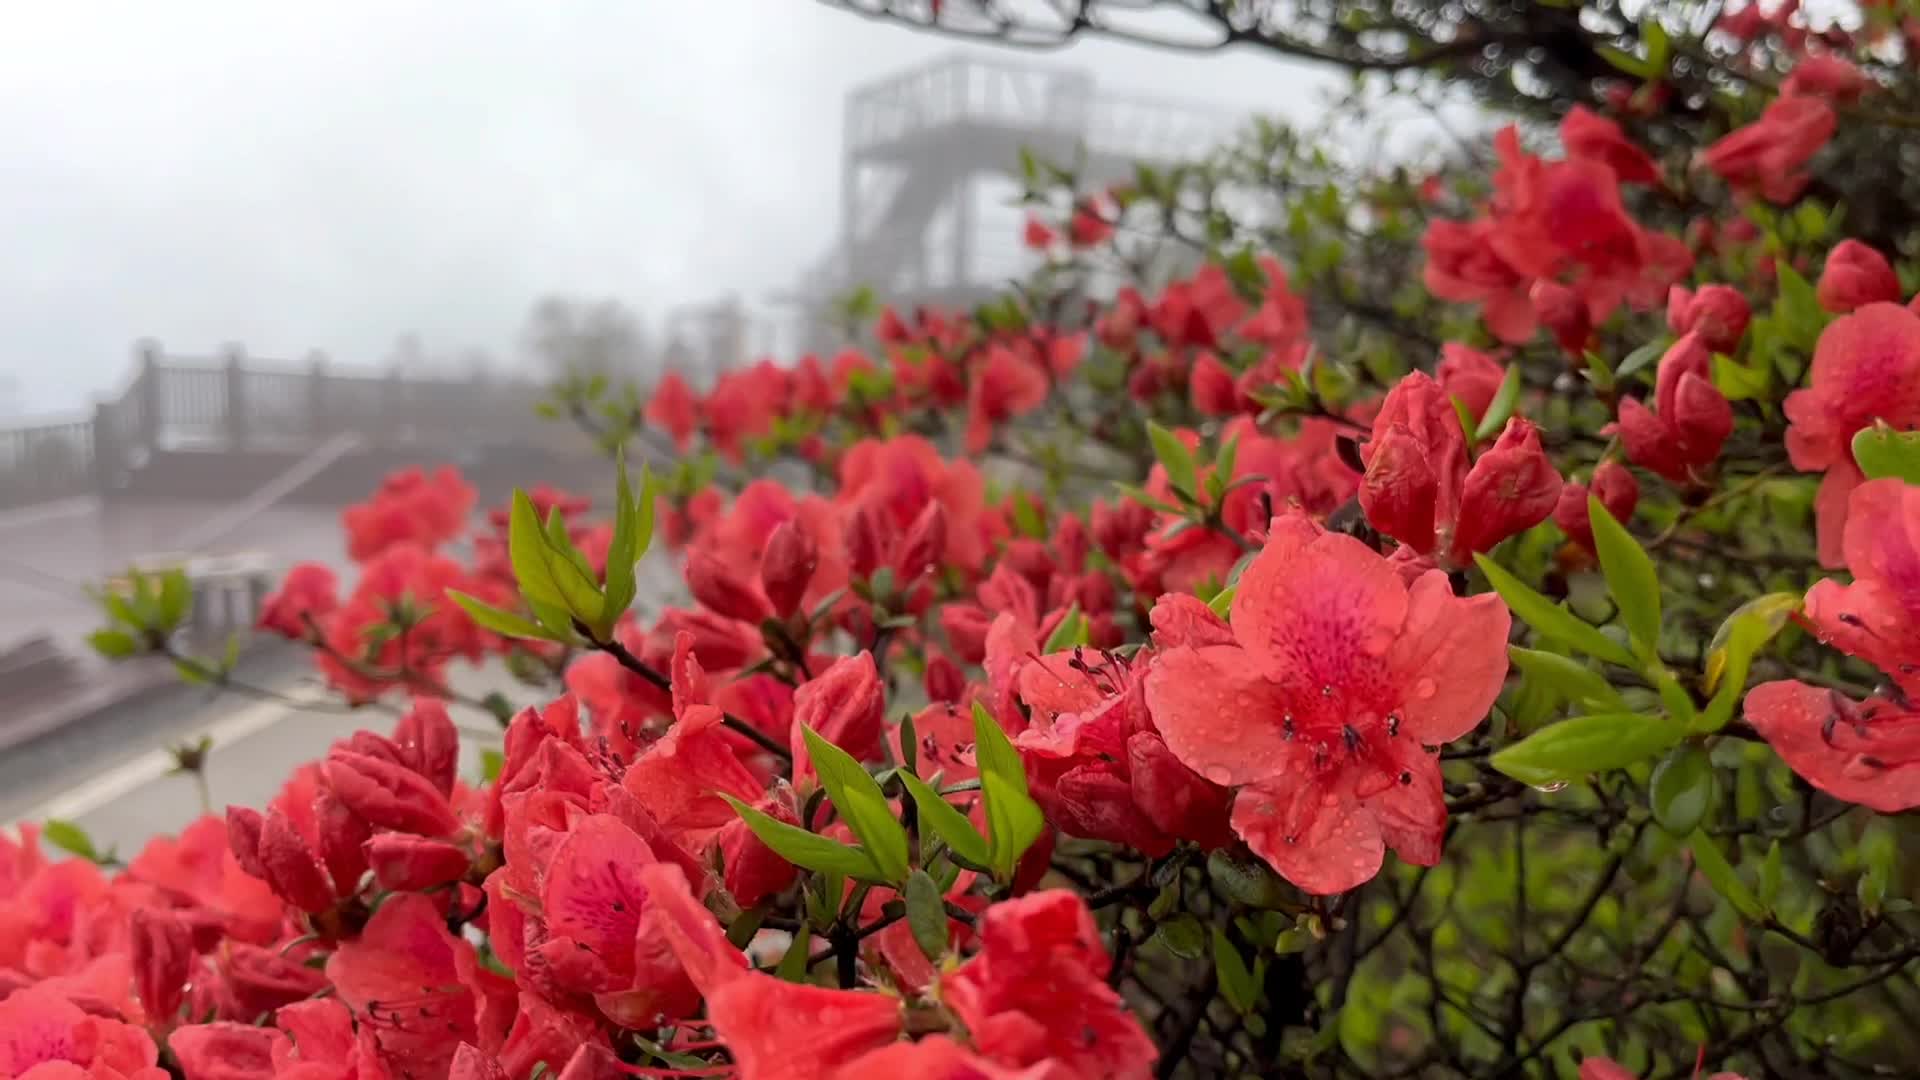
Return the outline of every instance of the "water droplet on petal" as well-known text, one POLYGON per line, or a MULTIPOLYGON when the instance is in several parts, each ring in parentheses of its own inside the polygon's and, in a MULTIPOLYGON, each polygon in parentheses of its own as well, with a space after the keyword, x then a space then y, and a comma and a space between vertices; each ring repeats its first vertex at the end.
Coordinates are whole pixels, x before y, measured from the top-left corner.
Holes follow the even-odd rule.
POLYGON ((1414 696, 1418 699, 1424 700, 1432 698, 1437 693, 1437 684, 1435 680, 1429 677, 1423 677, 1417 681, 1414 687, 1414 696))
POLYGON ((1231 785, 1233 777, 1232 771, 1220 765, 1206 769, 1204 775, 1210 782, 1223 787, 1231 785))

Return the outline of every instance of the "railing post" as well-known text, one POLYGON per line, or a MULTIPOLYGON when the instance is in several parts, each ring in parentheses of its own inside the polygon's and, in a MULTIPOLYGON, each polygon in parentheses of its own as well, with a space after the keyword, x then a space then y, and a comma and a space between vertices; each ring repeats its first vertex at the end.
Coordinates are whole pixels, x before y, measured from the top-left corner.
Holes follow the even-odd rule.
POLYGON ((151 339, 145 339, 135 345, 135 354, 138 373, 132 391, 138 402, 138 426, 136 437, 141 449, 152 451, 158 448, 163 427, 162 411, 164 398, 162 393, 161 344, 151 339))
POLYGON ((326 353, 316 350, 309 354, 309 370, 306 408, 307 414, 308 433, 317 441, 323 440, 332 434, 328 412, 328 388, 327 359, 326 353))
POLYGON ((226 347, 224 411, 225 431, 229 447, 233 449, 241 449, 246 445, 248 430, 244 372, 245 349, 241 344, 235 343, 226 347))
POLYGON ((114 412, 110 403, 96 401, 90 431, 93 478, 97 493, 104 495, 114 486, 123 458, 113 426, 114 412))

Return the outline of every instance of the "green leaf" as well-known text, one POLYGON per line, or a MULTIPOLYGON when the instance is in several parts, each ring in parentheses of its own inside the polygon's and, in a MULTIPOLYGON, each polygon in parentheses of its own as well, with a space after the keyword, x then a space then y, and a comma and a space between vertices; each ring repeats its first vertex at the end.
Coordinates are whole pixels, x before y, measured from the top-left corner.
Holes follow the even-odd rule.
POLYGON ((1599 45, 1595 51, 1618 71, 1643 81, 1653 78, 1657 71, 1644 59, 1610 45, 1599 45))
POLYGON ((57 848, 89 861, 98 862, 101 858, 93 841, 85 830, 73 822, 60 819, 47 819, 42 826, 42 835, 45 840, 57 848))
POLYGON ((1024 763, 1002 728, 982 704, 976 701, 972 710, 975 734, 975 754, 989 827, 990 865, 999 881, 1009 880, 1018 861, 1044 829, 1044 817, 1029 795, 1024 763))
POLYGON ((1449 399, 1452 405, 1463 435, 1471 442, 1474 438, 1477 423, 1466 403, 1456 395, 1449 395, 1449 399))
POLYGON ((1139 487, 1116 482, 1116 487, 1122 496, 1158 512, 1177 514, 1182 512, 1180 508, 1155 497, 1139 487))
POLYGON ((1909 484, 1920 484, 1920 432, 1895 430, 1883 421, 1877 420, 1872 426, 1860 430, 1853 438, 1852 451, 1855 461, 1868 479, 1895 477, 1909 484))
POLYGON ((1706 751, 1698 745, 1689 743, 1677 746, 1654 768, 1650 784, 1650 801, 1655 820, 1673 836, 1685 838, 1700 826, 1713 799, 1715 780, 1711 762, 1706 751))
POLYGON ((981 702, 976 701, 971 705, 975 736, 975 753, 978 770, 982 775, 998 774, 1023 796, 1028 791, 1023 761, 1003 729, 981 702))
POLYGON ((1229 584, 1218 591, 1208 602, 1208 607, 1214 614, 1223 619, 1229 618, 1233 600, 1237 593, 1237 585, 1229 584))
POLYGON ((140 643, 132 634, 124 631, 109 629, 102 629, 89 634, 87 639, 91 647, 102 656, 111 660, 123 659, 135 655, 141 651, 140 643))
POLYGON ((1589 495, 1589 509, 1596 550, 1611 593, 1633 640, 1642 656, 1650 660, 1657 657, 1661 618, 1660 586, 1656 569, 1651 558, 1634 537, 1615 519, 1596 496, 1589 495))
POLYGON ((800 983, 805 981, 809 959, 811 931, 808 924, 802 923, 798 930, 794 932, 787 950, 778 964, 775 971, 776 977, 787 982, 800 983))
POLYGON ((533 603, 564 609, 566 604, 548 566, 545 535, 535 506, 523 491, 516 489, 513 495, 509 515, 509 558, 517 584, 523 596, 533 603))
POLYGON ((1221 894, 1239 904, 1262 910, 1278 909, 1288 903, 1290 891, 1281 878, 1258 858, 1236 859, 1220 848, 1209 856, 1207 864, 1208 877, 1221 894))
POLYGON ((1635 714, 1602 714, 1567 719, 1541 729, 1527 738, 1494 754, 1490 762, 1504 774, 1534 786, 1550 785, 1633 764, 1673 746, 1684 735, 1684 727, 1664 717, 1635 714))
POLYGON ((565 639, 553 631, 519 615, 496 608, 477 598, 457 590, 448 589, 445 594, 482 628, 508 637, 556 641, 565 639))
POLYGON ((484 783, 493 783, 499 778, 504 766, 504 755, 501 750, 493 748, 485 748, 480 751, 481 777, 484 783))
POLYGON ((1623 378, 1645 367, 1661 357, 1668 347, 1668 343, 1663 339, 1656 338, 1629 353, 1613 374, 1615 378, 1623 378))
POLYGON ((1044 655, 1069 650, 1077 646, 1085 646, 1089 639, 1089 620, 1080 612, 1076 601, 1062 618, 1048 638, 1042 650, 1044 655))
POLYGON ((1010 880, 1021 858, 1044 830, 1044 818, 1037 804, 1021 789, 1017 789, 1001 774, 982 774, 982 787, 989 826, 991 855, 989 864, 1000 881, 1010 880))
POLYGON ((1523 583, 1484 555, 1475 554, 1476 562, 1491 584, 1515 615, 1546 637, 1557 640, 1605 661, 1628 667, 1637 666, 1631 653, 1593 627, 1523 583))
POLYGON ((1642 37, 1647 47, 1648 55, 1645 61, 1654 75, 1663 74, 1667 69, 1670 50, 1670 39, 1666 29, 1657 16, 1657 8, 1655 13, 1647 18, 1642 27, 1642 37))
POLYGON ((617 617, 629 607, 637 592, 635 568, 638 558, 636 543, 636 515, 623 449, 616 454, 617 482, 613 528, 605 564, 604 612, 617 617))
POLYGON ((1777 839, 1771 843, 1767 852, 1760 865, 1758 886, 1758 898, 1764 907, 1771 910, 1778 900, 1783 876, 1783 867, 1781 845, 1777 839))
POLYGON ((1244 1014, 1251 1012, 1259 999, 1259 989, 1243 957, 1222 928, 1215 926, 1213 930, 1212 944, 1215 969, 1222 995, 1235 1010, 1244 1014))
POLYGON ((873 778, 859 762, 806 725, 801 726, 811 762, 836 809, 864 848, 885 882, 899 884, 908 874, 908 845, 905 829, 896 818, 884 794, 873 778))
POLYGON ((1175 956, 1187 960, 1196 960, 1202 957, 1207 949, 1208 941, 1206 930, 1194 915, 1183 912, 1159 923, 1152 938, 1175 956))
POLYGON ((1508 366, 1502 381, 1488 407, 1472 434, 1474 443, 1496 436, 1514 413, 1521 387, 1521 370, 1519 364, 1515 363, 1508 366))
POLYGON ((898 744, 900 749, 899 764, 902 772, 908 775, 917 777, 917 760, 918 744, 915 720, 911 711, 902 715, 898 727, 898 744))
POLYGON ((914 870, 907 878, 903 892, 906 908, 906 915, 914 940, 926 957, 937 964, 946 951, 949 943, 948 917, 945 910, 943 894, 931 877, 923 870, 914 870))
POLYGON ((967 817, 943 798, 927 783, 910 773, 903 771, 896 774, 915 802, 921 825, 938 837, 960 858, 976 866, 991 866, 991 852, 989 844, 967 817))
POLYGON ((1744 692, 1752 658, 1782 630, 1791 616, 1801 605, 1800 593, 1778 592, 1754 598, 1735 610, 1722 624, 1709 645, 1703 668, 1705 686, 1714 696, 1696 722, 1695 730, 1705 732, 1718 731, 1730 721, 1735 706, 1744 692))
POLYGON ((173 569, 161 572, 157 605, 158 629, 170 630, 182 624, 191 611, 192 589, 184 570, 173 569))
POLYGON ((1559 698, 1583 706, 1618 710, 1623 704, 1620 694, 1603 675, 1575 659, 1556 653, 1510 646, 1509 654, 1514 666, 1537 683, 1550 690, 1559 698))
POLYGON ((1690 845, 1696 867, 1718 893, 1749 921, 1760 922, 1765 920, 1767 911, 1711 838, 1702 831, 1693 833, 1690 845))
POLYGON ((876 881, 884 880, 873 860, 866 851, 777 820, 733 797, 721 794, 747 822, 750 829, 772 850, 795 865, 807 869, 876 881))
POLYGON ((1155 421, 1149 420, 1147 424, 1148 436, 1156 457, 1165 470, 1170 483, 1174 489, 1190 498, 1197 496, 1198 492, 1196 464, 1190 450, 1178 436, 1155 421))

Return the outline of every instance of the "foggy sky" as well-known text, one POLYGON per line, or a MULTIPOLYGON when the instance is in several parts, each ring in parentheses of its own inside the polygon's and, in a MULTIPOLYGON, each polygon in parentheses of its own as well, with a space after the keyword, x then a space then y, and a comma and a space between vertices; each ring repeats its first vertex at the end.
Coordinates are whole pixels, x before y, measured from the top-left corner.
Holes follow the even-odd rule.
MULTIPOLYGON (((868 22, 803 0, 570 0, 554 3, 339 3, 127 2, 18 6, 9 13, 0 82, 0 242, 0 374, 17 380, 24 412, 72 412, 128 375, 130 342, 151 335, 173 352, 207 354, 234 340, 254 354, 292 359, 319 347, 344 364, 378 363, 403 332, 416 332, 431 352, 479 345, 508 359, 530 302, 549 292, 616 296, 647 313, 656 332, 665 308, 735 290, 751 299, 785 287, 828 249, 835 229, 842 97, 851 86, 960 48, 952 41, 868 22)), ((1250 54, 1187 59, 1106 42, 1031 60, 1092 68, 1101 86, 1274 113, 1301 109, 1324 74, 1250 54)))

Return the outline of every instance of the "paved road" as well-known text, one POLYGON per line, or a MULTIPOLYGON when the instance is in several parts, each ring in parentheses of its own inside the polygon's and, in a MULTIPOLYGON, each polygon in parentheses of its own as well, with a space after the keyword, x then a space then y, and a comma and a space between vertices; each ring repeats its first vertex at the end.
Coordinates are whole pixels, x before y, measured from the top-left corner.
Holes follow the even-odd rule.
MULTIPOLYGON (((260 805, 272 797, 294 767, 324 755, 331 743, 362 727, 385 732, 396 722, 393 714, 369 710, 341 712, 319 686, 303 652, 291 645, 249 658, 240 675, 293 701, 262 700, 179 685, 147 696, 0 756, 0 823, 61 817, 86 827, 99 846, 130 855, 154 835, 175 832, 201 814, 205 805, 219 812, 228 804, 260 805), (205 803, 193 777, 174 773, 167 747, 195 742, 203 734, 211 739, 205 803)), ((543 694, 515 682, 498 664, 482 669, 455 667, 450 676, 455 689, 476 698, 497 690, 519 705, 537 703, 543 694)), ((681 590, 670 561, 656 554, 641 565, 641 608, 648 611, 677 601, 681 590)), ((496 724, 478 711, 455 709, 455 718, 464 727, 462 776, 478 776, 480 750, 500 743, 496 724)))

